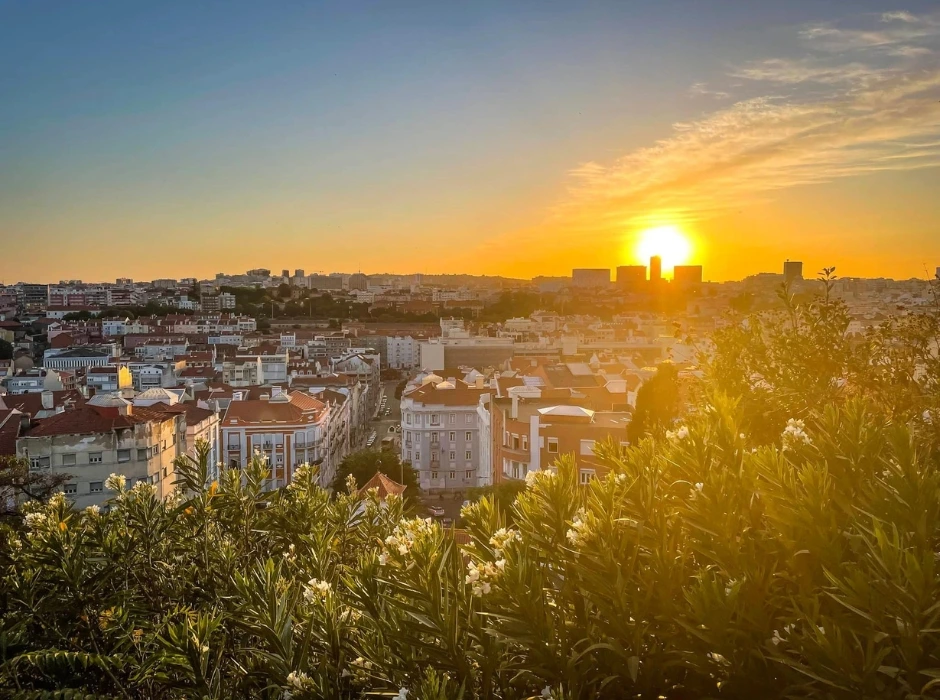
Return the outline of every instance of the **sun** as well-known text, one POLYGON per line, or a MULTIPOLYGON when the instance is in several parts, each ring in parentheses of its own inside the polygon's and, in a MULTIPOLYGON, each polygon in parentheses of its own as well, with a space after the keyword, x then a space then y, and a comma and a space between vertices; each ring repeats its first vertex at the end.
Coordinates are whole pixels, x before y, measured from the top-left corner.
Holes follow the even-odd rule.
POLYGON ((686 263, 691 255, 692 245, 688 237, 677 226, 667 225, 647 229, 641 232, 636 249, 636 255, 644 264, 648 264, 650 257, 659 256, 662 260, 662 271, 671 273, 674 266, 686 263))

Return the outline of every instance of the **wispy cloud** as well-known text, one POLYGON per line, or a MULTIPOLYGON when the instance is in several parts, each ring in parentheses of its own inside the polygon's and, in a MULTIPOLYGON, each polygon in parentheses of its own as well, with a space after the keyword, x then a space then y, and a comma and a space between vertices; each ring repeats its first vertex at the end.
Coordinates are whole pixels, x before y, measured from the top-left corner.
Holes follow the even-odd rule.
POLYGON ((689 94, 694 97, 707 96, 716 99, 726 99, 731 96, 729 92, 709 89, 706 83, 702 82, 698 82, 689 87, 689 94))
MULTIPOLYGON (((600 230, 642 224, 665 215, 673 221, 695 220, 772 195, 778 190, 887 170, 908 170, 940 166, 940 65, 928 59, 940 38, 940 18, 888 13, 870 20, 878 29, 822 26, 806 27, 801 34, 808 53, 798 58, 767 58, 733 69, 728 77, 743 80, 747 98, 688 123, 676 124, 671 137, 626 155, 612 163, 586 163, 574 170, 568 199, 558 212, 578 225, 600 230), (852 47, 851 55, 834 55, 835 43, 852 47)), ((691 94, 707 94, 704 83, 693 86, 691 94)))

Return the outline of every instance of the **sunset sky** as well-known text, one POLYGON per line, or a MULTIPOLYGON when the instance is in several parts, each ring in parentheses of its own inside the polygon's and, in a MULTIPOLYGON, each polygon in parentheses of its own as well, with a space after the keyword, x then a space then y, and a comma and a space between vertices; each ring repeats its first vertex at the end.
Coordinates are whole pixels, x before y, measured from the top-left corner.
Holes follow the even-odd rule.
POLYGON ((571 267, 608 267, 635 262, 638 235, 651 226, 678 226, 693 242, 692 262, 705 265, 705 279, 724 280, 781 268, 784 258, 802 259, 809 271, 836 264, 840 275, 922 277, 940 264, 940 3, 797 0, 766 2, 693 0, 402 2, 55 2, 0 0, 0 282, 205 276, 257 267, 408 273, 466 272, 516 276, 570 274, 571 267))

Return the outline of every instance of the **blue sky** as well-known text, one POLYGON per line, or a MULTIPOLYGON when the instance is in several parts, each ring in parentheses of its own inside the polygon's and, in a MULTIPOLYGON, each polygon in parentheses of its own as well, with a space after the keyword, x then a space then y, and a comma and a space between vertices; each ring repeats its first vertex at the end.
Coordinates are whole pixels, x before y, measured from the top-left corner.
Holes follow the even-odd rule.
MULTIPOLYGON (((677 135, 676 124, 701 124, 692 133, 712 132, 738 104, 770 95, 775 104, 847 106, 843 97, 888 64, 862 31, 927 29, 890 37, 891 45, 913 52, 891 74, 919 75, 936 67, 934 2, 687 2, 259 3, 0 2, 0 228, 8 253, 0 258, 0 279, 204 275, 259 265, 370 271, 466 271, 526 275, 560 273, 574 264, 620 264, 645 217, 675 216, 677 201, 695 204, 677 215, 700 242, 701 257, 717 278, 739 277, 765 268, 783 251, 770 244, 784 224, 809 231, 831 223, 832 213, 796 215, 816 199, 840 204, 847 220, 871 177, 881 183, 877 191, 916 194, 903 215, 888 215, 865 249, 852 251, 859 273, 914 274, 915 255, 883 257, 884 241, 899 236, 924 259, 940 254, 928 231, 940 231, 930 191, 940 183, 935 166, 897 172, 862 165, 854 175, 836 174, 831 162, 804 181, 786 164, 787 178, 744 193, 736 181, 718 192, 699 188, 699 171, 678 174, 666 209, 616 185, 633 170, 650 167, 650 148, 677 135), (747 225, 766 229, 769 249, 735 246, 741 223, 726 220, 732 210, 753 218, 747 225)), ((857 230, 842 230, 822 247, 819 234, 806 237, 808 260, 841 257, 857 230)), ((885 134, 885 142, 911 137, 929 142, 933 122, 922 114, 915 133, 885 134)), ((716 167, 723 148, 702 150, 700 140, 677 146, 716 167)), ((781 164, 773 162, 755 178, 773 180, 781 164)), ((839 142, 842 153, 859 145, 839 142)))

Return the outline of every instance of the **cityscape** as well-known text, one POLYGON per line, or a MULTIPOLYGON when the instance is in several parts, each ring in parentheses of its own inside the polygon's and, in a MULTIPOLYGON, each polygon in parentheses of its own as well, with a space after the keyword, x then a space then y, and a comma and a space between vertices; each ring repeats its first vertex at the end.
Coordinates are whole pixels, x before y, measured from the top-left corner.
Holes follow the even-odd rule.
MULTIPOLYGON (((658 255, 647 265, 572 270, 570 277, 539 277, 529 281, 463 277, 459 285, 426 275, 305 274, 303 269, 257 269, 207 280, 191 278, 99 283, 65 280, 53 285, 19 283, 0 289, 0 445, 4 454, 25 457, 37 468, 59 471, 80 463, 82 478, 63 485, 78 506, 103 505, 109 497, 102 486, 110 473, 157 486, 165 496, 172 490, 174 461, 201 440, 208 444, 211 464, 237 468, 259 451, 273 465, 266 489, 285 487, 300 464, 318 464, 321 486, 329 487, 344 456, 360 448, 390 449, 415 470, 424 494, 461 503, 469 490, 525 477, 558 454, 575 452, 585 483, 601 468, 580 445, 626 435, 640 388, 664 362, 676 367, 680 381, 695 382, 707 338, 737 315, 775 308, 782 285, 798 296, 818 293, 815 277, 805 278, 801 261, 783 261, 780 272, 759 274, 737 282, 704 283, 702 265, 676 265, 667 281, 658 255), (122 441, 114 437, 135 425, 122 441)), ((844 302, 849 318, 845 334, 859 338, 893 316, 916 314, 935 305, 935 284, 926 279, 905 280, 836 278, 830 293, 844 302)))
POLYGON ((273 700, 904 700, 940 698, 940 12, 935 0, 758 3, 619 0, 478 2, 144 3, 0 2, 0 485, 0 699, 273 700))

